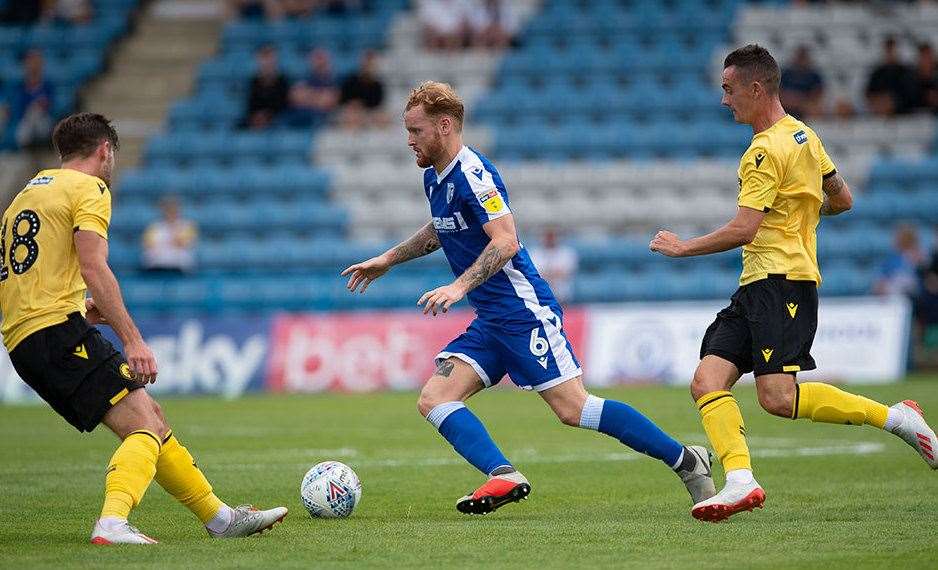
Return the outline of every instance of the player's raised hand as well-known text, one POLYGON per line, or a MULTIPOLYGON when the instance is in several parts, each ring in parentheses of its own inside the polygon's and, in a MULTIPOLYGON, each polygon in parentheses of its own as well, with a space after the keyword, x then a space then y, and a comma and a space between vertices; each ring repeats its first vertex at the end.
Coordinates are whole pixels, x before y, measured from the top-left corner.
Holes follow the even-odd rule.
POLYGON ((85 318, 90 325, 107 324, 107 320, 103 316, 92 298, 86 298, 85 301, 86 314, 85 318))
POLYGON ((386 256, 382 255, 351 266, 345 269, 340 276, 350 276, 346 288, 351 292, 355 292, 358 287, 360 287, 360 293, 364 293, 368 286, 375 280, 386 273, 390 269, 391 265, 386 256))
POLYGON ((456 283, 453 283, 424 293, 417 302, 417 306, 425 305, 423 310, 423 314, 430 312, 435 316, 440 312, 446 313, 450 307, 461 300, 465 295, 464 289, 456 283))
POLYGON ((650 251, 658 252, 670 257, 678 257, 683 256, 683 242, 675 233, 665 230, 661 230, 654 236, 649 245, 650 251))
POLYGON ((157 364, 156 359, 150 348, 143 340, 137 341, 125 344, 124 351, 128 364, 133 375, 134 380, 140 383, 155 383, 157 376, 157 364))

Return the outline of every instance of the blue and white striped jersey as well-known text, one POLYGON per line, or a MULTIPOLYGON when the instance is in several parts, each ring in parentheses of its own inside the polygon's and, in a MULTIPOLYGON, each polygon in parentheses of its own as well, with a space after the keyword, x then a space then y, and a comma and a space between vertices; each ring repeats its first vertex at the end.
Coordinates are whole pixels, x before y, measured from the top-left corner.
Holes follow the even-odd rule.
MULTIPOLYGON (((464 145, 452 162, 438 175, 433 167, 424 170, 424 190, 429 202, 433 223, 447 259, 455 275, 459 276, 476 261, 490 241, 482 226, 486 223, 511 213, 507 190, 496 168, 484 155, 464 145)), ((487 322, 503 326, 530 324, 532 316, 540 322, 562 316, 562 311, 548 284, 538 273, 523 245, 502 270, 468 293, 468 299, 479 317, 487 322)))

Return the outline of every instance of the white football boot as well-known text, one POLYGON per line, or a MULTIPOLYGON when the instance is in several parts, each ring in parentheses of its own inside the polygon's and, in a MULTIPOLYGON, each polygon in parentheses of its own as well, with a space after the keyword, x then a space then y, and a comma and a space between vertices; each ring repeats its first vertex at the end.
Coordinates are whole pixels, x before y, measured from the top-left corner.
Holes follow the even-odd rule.
POLYGON ((693 469, 687 470, 680 469, 675 471, 684 483, 692 498, 694 504, 699 503, 716 495, 716 489, 712 478, 711 461, 711 456, 709 450, 702 446, 685 446, 685 453, 693 453, 697 459, 693 469))
POLYGON ((242 505, 232 509, 233 517, 225 531, 217 532, 206 529, 213 538, 233 538, 244 537, 260 533, 271 528, 275 524, 282 521, 289 511, 284 507, 277 507, 266 510, 259 510, 250 505, 242 505))
POLYGON ((924 418, 923 412, 917 403, 912 400, 905 400, 890 407, 890 410, 897 412, 902 420, 890 431, 901 438, 918 452, 921 456, 932 469, 938 469, 938 440, 934 431, 929 427, 924 418))
POLYGON ((115 522, 115 524, 102 524, 100 518, 95 524, 91 537, 91 543, 98 545, 127 544, 158 544, 157 540, 147 536, 126 521, 115 522))
POLYGON ((755 508, 762 508, 765 498, 765 492, 754 478, 748 483, 743 484, 728 481, 722 490, 714 496, 698 503, 693 506, 691 513, 693 517, 699 520, 711 522, 723 521, 734 514, 744 511, 751 511, 755 508))

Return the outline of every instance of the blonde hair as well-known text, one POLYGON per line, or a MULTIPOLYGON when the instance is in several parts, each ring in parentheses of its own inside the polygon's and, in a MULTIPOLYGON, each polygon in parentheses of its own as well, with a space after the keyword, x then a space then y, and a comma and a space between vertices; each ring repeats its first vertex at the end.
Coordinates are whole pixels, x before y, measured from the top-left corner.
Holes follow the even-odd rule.
POLYGON ((405 112, 415 107, 422 105, 425 112, 430 116, 437 117, 444 115, 452 117, 457 123, 457 131, 461 131, 464 118, 464 105, 462 100, 456 93, 452 86, 446 83, 427 81, 413 89, 405 107, 405 112))

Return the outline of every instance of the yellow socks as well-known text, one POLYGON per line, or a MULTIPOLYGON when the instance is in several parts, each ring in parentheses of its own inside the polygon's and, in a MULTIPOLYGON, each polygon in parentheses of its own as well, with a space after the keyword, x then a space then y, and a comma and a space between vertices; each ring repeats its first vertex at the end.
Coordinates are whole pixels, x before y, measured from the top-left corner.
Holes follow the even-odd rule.
POLYGON ((114 517, 127 520, 130 512, 141 500, 156 472, 157 459, 160 453, 161 441, 154 433, 144 430, 134 432, 127 436, 115 452, 110 461, 105 476, 105 499, 100 517, 114 517))
POLYGON ((703 395, 696 403, 700 411, 704 428, 710 441, 726 472, 738 469, 751 470, 751 465, 749 451, 745 439, 745 429, 742 417, 737 403, 733 395, 727 391, 716 391, 703 395))
POLYGON ((180 444, 170 430, 165 436, 156 466, 156 481, 169 493, 194 513, 203 524, 213 519, 222 507, 222 501, 215 496, 209 483, 186 448, 180 444))
POLYGON ((867 424, 883 429, 889 416, 887 406, 864 397, 846 392, 828 384, 813 382, 806 382, 801 384, 796 384, 796 393, 792 417, 793 419, 808 418, 815 422, 852 425, 860 425, 867 424))

